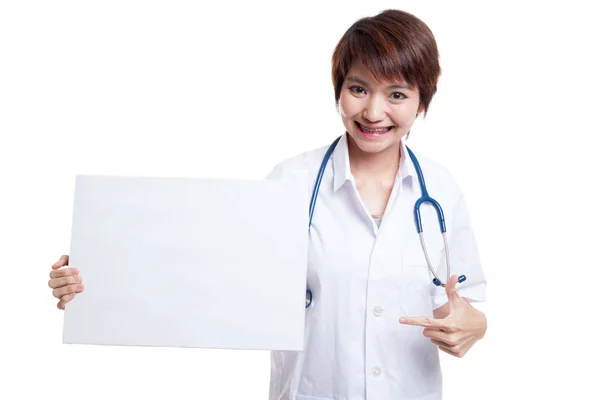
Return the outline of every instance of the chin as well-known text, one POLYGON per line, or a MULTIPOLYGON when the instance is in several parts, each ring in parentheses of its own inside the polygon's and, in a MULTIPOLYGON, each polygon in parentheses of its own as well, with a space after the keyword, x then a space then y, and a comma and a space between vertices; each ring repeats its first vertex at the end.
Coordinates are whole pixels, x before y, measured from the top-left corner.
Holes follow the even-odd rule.
POLYGON ((362 152, 369 153, 377 153, 382 151, 392 146, 399 146, 400 141, 401 137, 397 138, 391 135, 389 137, 381 138, 377 140, 368 139, 363 137, 358 133, 353 132, 348 134, 351 139, 362 152))

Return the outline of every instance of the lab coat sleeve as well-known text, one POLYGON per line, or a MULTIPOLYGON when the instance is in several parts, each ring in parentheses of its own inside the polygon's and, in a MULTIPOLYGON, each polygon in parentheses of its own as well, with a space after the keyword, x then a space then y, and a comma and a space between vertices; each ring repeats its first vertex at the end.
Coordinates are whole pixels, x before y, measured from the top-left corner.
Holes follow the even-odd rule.
MULTIPOLYGON (((460 295, 472 302, 486 301, 486 282, 481 264, 479 253, 471 223, 471 221, 464 196, 461 194, 459 199, 453 208, 450 220, 451 224, 447 225, 448 244, 450 256, 450 266, 452 274, 465 275, 467 279, 462 283, 458 283, 457 287, 460 295)), ((447 297, 444 288, 432 285, 432 303, 433 309, 439 308, 447 302, 447 297)), ((438 266, 438 271, 444 271, 442 280, 445 279, 446 263, 445 254, 442 254, 440 262, 438 266)))
POLYGON ((274 167, 272 169, 267 175, 264 179, 268 179, 277 180, 281 179, 283 178, 285 169, 283 163, 279 163, 274 167))
POLYGON ((303 157, 305 155, 302 155, 286 160, 275 165, 271 171, 267 175, 265 179, 285 181, 292 180, 301 180, 307 183, 307 191, 309 194, 312 189, 309 171, 306 165, 306 162, 303 157))

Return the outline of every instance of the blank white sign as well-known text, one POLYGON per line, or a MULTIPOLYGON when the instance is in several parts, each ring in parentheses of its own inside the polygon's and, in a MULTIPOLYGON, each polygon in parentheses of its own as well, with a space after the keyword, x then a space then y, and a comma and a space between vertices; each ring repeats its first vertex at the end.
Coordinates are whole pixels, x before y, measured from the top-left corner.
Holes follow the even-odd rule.
POLYGON ((65 307, 63 343, 287 350, 303 350, 308 228, 308 182, 301 179, 294 182, 273 181, 213 180, 182 178, 151 178, 78 176, 76 181, 70 259, 70 266, 79 268, 86 289, 65 307))

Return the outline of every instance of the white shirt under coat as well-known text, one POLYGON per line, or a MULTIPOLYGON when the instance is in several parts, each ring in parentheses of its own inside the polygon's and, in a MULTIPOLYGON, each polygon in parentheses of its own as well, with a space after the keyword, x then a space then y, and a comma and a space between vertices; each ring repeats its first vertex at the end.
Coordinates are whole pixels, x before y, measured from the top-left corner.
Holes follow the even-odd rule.
MULTIPOLYGON (((437 400, 442 398, 442 380, 438 349, 422 332, 423 328, 398 323, 401 316, 432 316, 432 311, 447 302, 444 288, 434 287, 420 244, 413 217, 414 203, 422 195, 415 169, 402 142, 400 167, 379 229, 360 198, 350 169, 346 133, 339 142, 325 170, 309 235, 308 258, 308 285, 313 295, 313 302, 306 312, 304 352, 272 351, 270 400, 389 400, 410 399, 437 400)), ((429 194, 441 204, 445 215, 452 273, 465 274, 468 280, 458 286, 460 295, 473 302, 485 300, 485 280, 465 201, 455 181, 445 168, 415 152, 424 175, 429 194)), ((277 165, 268 176, 273 179, 292 179, 309 175, 310 187, 306 189, 311 193, 324 155, 329 145, 319 149, 301 154, 277 165)), ((439 266, 438 275, 446 282, 445 257, 436 212, 428 205, 421 208, 423 228, 431 260, 439 266)))

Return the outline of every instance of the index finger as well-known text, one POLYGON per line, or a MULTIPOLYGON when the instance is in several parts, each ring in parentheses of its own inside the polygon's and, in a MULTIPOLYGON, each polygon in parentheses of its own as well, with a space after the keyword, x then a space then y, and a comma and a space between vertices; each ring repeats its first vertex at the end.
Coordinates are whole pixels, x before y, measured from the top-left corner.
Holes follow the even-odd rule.
POLYGON ((72 275, 76 275, 80 272, 78 268, 65 268, 58 270, 54 270, 50 272, 50 277, 51 279, 69 276, 72 275))
POLYGON ((54 264, 52 265, 52 269, 57 269, 64 266, 68 265, 69 261, 69 255, 62 255, 58 261, 54 264))
POLYGON ((402 324, 419 326, 433 328, 446 328, 446 323, 441 319, 437 319, 426 317, 403 317, 398 321, 402 324))

